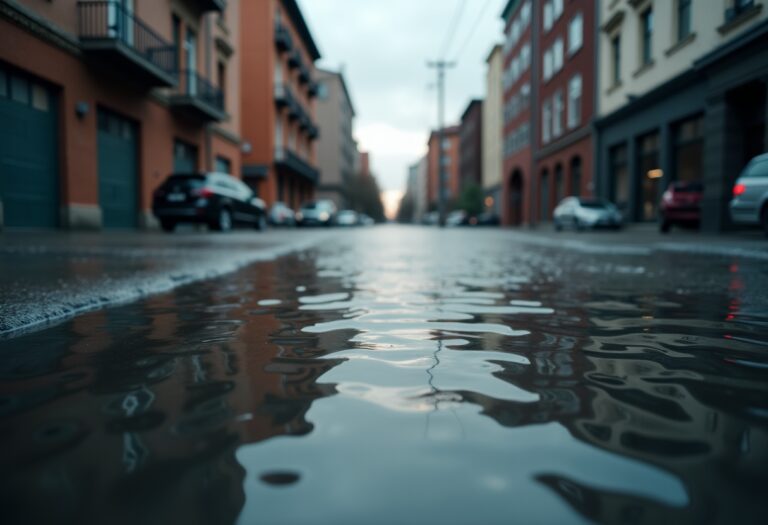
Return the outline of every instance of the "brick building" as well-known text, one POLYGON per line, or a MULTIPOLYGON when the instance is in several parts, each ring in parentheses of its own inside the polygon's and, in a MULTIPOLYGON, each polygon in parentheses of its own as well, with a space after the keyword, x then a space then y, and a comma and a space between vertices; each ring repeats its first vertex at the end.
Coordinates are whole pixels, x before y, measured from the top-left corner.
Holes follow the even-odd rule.
POLYGON ((128 228, 155 226, 150 210, 153 190, 174 170, 218 169, 238 174, 240 170, 240 122, 239 63, 234 57, 240 34, 239 15, 241 4, 238 0, 149 0, 75 1, 3 0, 0 4, 0 225, 13 227, 128 228))
POLYGON ((445 169, 446 187, 446 206, 457 198, 460 192, 460 174, 459 169, 460 147, 460 126, 454 126, 443 129, 443 144, 439 144, 440 133, 434 130, 430 135, 428 143, 427 164, 427 205, 430 210, 437 210, 439 196, 440 170, 438 162, 442 162, 445 169))
POLYGON ((502 14, 505 25, 505 39, 502 50, 503 58, 502 88, 504 108, 503 138, 502 215, 502 224, 507 225, 529 224, 535 222, 534 211, 531 198, 534 193, 534 161, 530 138, 535 134, 536 124, 532 108, 536 107, 535 92, 532 88, 536 81, 534 62, 535 51, 535 19, 537 10, 533 9, 532 0, 509 0, 502 14))
POLYGON ((483 155, 482 147, 483 131, 483 100, 475 99, 470 102, 461 117, 460 132, 460 148, 459 161, 460 165, 459 178, 459 187, 460 191, 469 186, 473 185, 480 186, 482 181, 483 155))
POLYGON ((243 179, 270 205, 280 200, 297 209, 303 201, 313 198, 319 177, 317 163, 316 140, 320 134, 315 117, 315 98, 318 94, 314 62, 320 58, 320 54, 296 1, 291 0, 242 1, 240 65, 242 73, 241 93, 243 118, 243 139, 246 143, 243 159, 243 179))
POLYGON ((535 170, 538 192, 534 199, 538 221, 550 221, 555 206, 567 195, 588 196, 593 192, 592 174, 593 170, 591 122, 594 110, 595 68, 594 23, 595 13, 593 0, 548 0, 536 4, 541 22, 537 40, 535 57, 541 76, 534 88, 537 92, 537 119, 540 131, 535 138, 535 170))

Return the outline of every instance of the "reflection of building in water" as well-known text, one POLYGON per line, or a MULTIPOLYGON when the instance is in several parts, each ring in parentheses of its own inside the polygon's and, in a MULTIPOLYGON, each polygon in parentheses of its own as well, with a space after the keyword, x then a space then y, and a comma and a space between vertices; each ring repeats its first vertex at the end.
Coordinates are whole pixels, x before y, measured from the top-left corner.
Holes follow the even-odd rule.
POLYGON ((313 427, 304 418, 314 400, 335 393, 333 385, 318 385, 315 380, 339 361, 319 358, 332 349, 343 349, 349 334, 309 335, 300 329, 338 314, 297 311, 295 285, 276 289, 276 284, 301 282, 310 290, 320 289, 312 259, 289 258, 276 265, 268 262, 236 276, 234 285, 211 281, 134 304, 87 314, 42 334, 32 334, 33 341, 45 336, 51 343, 49 352, 28 352, 29 342, 25 336, 6 342, 3 349, 19 359, 0 367, 0 444, 15 456, 1 455, 4 474, 0 489, 5 518, 31 523, 78 522, 125 523, 233 523, 243 505, 242 481, 245 473, 233 456, 237 446, 287 434, 307 434, 313 427), (256 303, 263 298, 283 298, 286 306, 266 309, 256 303))

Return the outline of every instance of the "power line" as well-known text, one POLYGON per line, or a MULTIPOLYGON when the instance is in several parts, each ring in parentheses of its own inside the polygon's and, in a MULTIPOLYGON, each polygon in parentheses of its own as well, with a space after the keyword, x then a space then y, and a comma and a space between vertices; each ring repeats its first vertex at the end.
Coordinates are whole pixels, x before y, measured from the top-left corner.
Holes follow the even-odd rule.
POLYGON ((463 53, 472 39, 484 16, 491 3, 491 0, 487 0, 480 12, 476 20, 463 44, 459 49, 454 60, 458 60, 458 59, 463 53))
POLYGON ((464 10, 466 6, 466 0, 460 0, 460 3, 458 4, 445 39, 440 57, 446 57, 447 53, 455 35, 457 28, 464 10))

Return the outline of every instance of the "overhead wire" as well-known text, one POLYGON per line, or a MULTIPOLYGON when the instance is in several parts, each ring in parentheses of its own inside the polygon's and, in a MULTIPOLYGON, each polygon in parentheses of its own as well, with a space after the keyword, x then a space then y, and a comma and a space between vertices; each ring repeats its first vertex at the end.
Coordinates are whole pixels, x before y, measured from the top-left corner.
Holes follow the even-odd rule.
POLYGON ((440 56, 442 60, 446 57, 455 36, 457 28, 466 5, 466 0, 459 0, 459 3, 455 12, 445 39, 440 56))
POLYGON ((471 29, 463 43, 456 53, 454 61, 458 61, 461 56, 471 41, 484 16, 491 4, 491 0, 486 0, 486 1, 482 8, 471 29))

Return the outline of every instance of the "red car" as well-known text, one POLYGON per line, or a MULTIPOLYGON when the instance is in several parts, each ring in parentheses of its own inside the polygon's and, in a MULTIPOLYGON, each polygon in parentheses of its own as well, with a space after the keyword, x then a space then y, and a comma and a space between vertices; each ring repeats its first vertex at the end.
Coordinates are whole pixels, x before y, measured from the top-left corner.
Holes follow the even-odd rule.
POLYGON ((703 185, 698 182, 673 182, 662 196, 660 208, 660 222, 659 226, 662 233, 668 233, 672 225, 690 227, 698 227, 701 219, 701 202, 703 194, 703 185))

